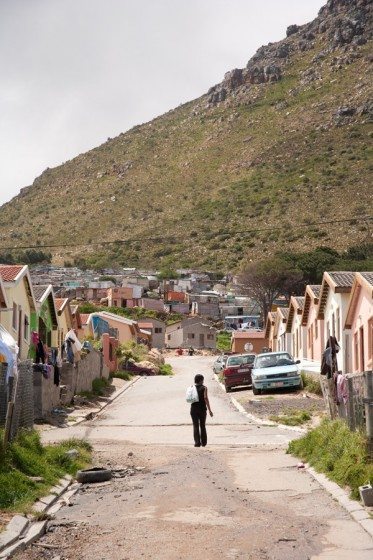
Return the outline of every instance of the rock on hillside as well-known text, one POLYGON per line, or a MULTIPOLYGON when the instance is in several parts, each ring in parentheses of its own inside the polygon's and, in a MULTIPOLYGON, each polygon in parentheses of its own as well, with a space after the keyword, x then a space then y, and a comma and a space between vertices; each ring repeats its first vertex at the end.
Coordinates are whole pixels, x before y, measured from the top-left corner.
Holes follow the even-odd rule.
POLYGON ((48 169, 16 197, 0 209, 0 240, 3 248, 30 245, 61 245, 52 249, 56 262, 71 262, 77 257, 96 267, 111 262, 157 266, 170 264, 225 269, 236 267, 245 256, 254 259, 278 250, 295 251, 327 245, 340 250, 367 240, 371 224, 365 219, 372 205, 369 151, 373 113, 371 82, 372 46, 372 0, 329 0, 314 21, 302 26, 290 24, 282 41, 261 47, 244 68, 229 71, 222 82, 197 99, 133 129, 54 169, 48 169), (116 241, 112 244, 100 245, 102 241, 116 241))

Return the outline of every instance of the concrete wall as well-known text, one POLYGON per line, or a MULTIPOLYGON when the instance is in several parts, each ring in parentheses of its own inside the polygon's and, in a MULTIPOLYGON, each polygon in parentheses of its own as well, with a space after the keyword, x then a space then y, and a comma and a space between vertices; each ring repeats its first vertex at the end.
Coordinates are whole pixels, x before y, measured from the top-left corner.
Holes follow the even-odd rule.
POLYGON ((71 388, 73 395, 84 391, 92 391, 92 380, 100 377, 109 378, 109 367, 104 364, 103 355, 95 350, 92 350, 79 361, 75 366, 68 363, 63 364, 61 375, 61 384, 66 385, 71 388))
POLYGON ((49 415, 52 409, 60 405, 60 387, 56 386, 53 381, 53 367, 50 379, 45 379, 41 372, 33 372, 33 389, 34 393, 33 397, 34 401, 34 418, 39 419, 49 415))

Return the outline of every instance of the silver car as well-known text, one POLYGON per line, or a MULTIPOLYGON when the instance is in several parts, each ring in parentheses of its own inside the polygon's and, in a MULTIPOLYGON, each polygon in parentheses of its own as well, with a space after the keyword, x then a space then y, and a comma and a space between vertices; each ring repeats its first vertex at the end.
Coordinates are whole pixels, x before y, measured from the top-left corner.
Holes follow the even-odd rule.
POLYGON ((229 356, 221 354, 218 358, 217 358, 213 364, 213 372, 218 375, 224 370, 226 362, 229 356))

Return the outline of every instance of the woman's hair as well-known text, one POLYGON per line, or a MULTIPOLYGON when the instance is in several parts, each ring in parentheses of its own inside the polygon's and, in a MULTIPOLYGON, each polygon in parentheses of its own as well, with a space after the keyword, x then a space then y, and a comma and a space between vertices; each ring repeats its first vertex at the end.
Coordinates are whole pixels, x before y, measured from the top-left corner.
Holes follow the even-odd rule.
POLYGON ((194 382, 197 384, 203 383, 204 379, 204 376, 200 374, 196 374, 198 375, 195 375, 194 382))

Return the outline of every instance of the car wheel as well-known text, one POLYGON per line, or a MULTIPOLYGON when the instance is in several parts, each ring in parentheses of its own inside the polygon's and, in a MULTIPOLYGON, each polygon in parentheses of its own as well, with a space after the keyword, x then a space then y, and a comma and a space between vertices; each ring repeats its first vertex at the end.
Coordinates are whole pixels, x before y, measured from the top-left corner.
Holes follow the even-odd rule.
POLYGON ((253 394, 256 395, 260 395, 261 393, 261 389, 256 388, 253 384, 252 388, 253 394))
POLYGON ((111 480, 112 476, 111 470, 106 469, 98 467, 94 467, 94 468, 82 470, 78 470, 76 477, 76 480, 80 483, 97 483, 106 481, 111 480))
POLYGON ((225 386, 225 390, 227 393, 231 392, 231 387, 225 386))

